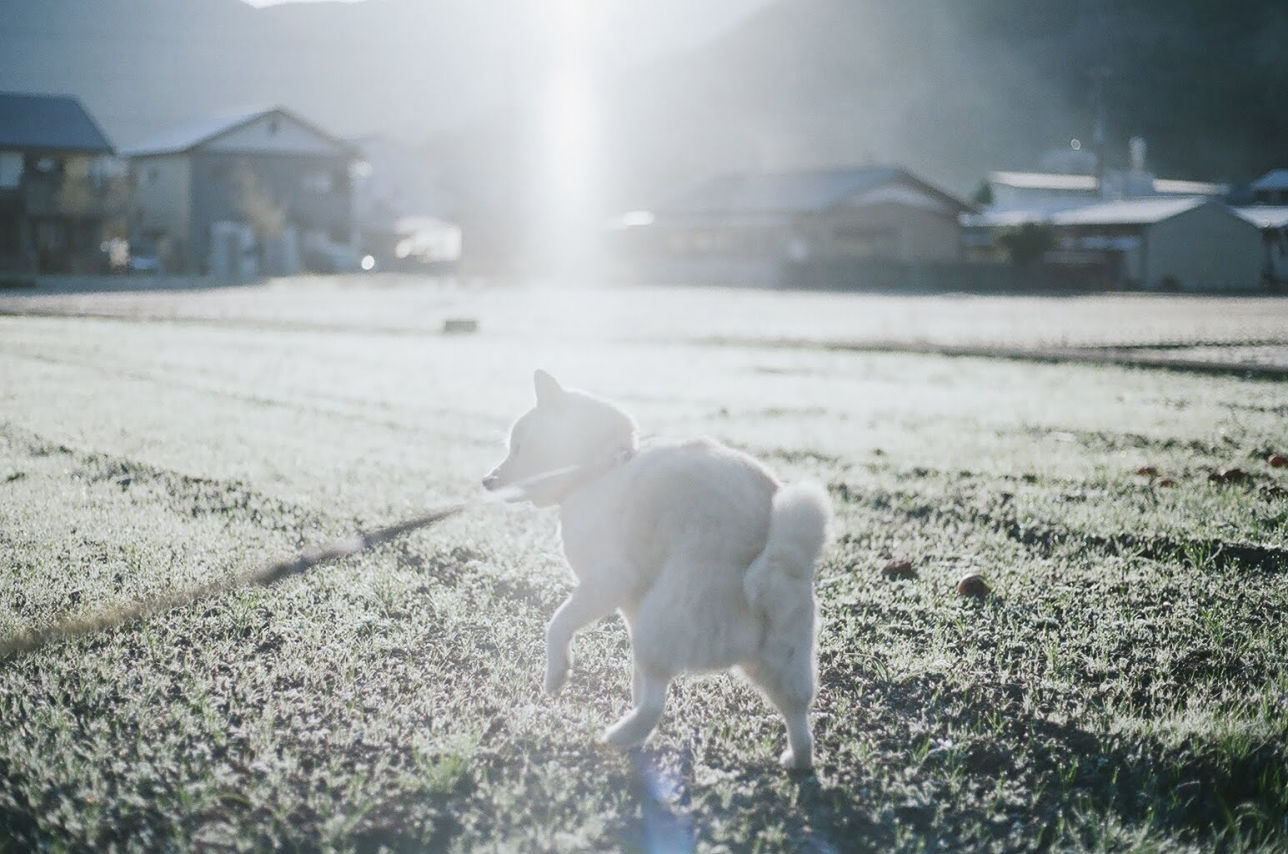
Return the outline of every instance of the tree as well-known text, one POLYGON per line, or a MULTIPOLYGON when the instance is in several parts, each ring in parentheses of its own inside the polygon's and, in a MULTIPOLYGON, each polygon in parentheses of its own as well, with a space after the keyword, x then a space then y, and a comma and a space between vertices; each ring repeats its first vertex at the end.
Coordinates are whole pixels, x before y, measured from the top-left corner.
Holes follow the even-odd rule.
POLYGON ((1049 224, 1029 222, 1016 227, 1006 229, 996 239, 996 243, 1006 254, 1010 262, 1017 266, 1026 267, 1042 259, 1045 254, 1055 246, 1054 232, 1049 224))
POLYGON ((994 196, 989 181, 982 181, 971 197, 971 201, 978 207, 985 208, 992 206, 994 202, 994 196))

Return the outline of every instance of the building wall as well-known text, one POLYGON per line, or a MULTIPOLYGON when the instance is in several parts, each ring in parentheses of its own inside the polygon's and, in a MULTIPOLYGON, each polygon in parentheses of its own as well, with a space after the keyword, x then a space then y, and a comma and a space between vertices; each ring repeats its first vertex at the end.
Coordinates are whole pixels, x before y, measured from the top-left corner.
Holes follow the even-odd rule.
POLYGON ((622 276, 657 281, 697 281, 722 283, 781 284, 787 270, 799 272, 803 265, 823 265, 829 272, 875 262, 883 271, 891 264, 950 264, 962 260, 960 229, 955 210, 949 212, 933 205, 884 202, 875 204, 843 205, 822 212, 791 217, 780 215, 708 215, 659 219, 655 224, 624 229, 612 237, 611 253, 622 276))
POLYGON ((960 226, 955 212, 947 213, 927 208, 891 203, 884 203, 856 207, 842 206, 803 221, 803 232, 809 236, 812 257, 847 259, 873 259, 912 262, 956 261, 962 257, 960 226))
POLYGON ((119 215, 119 209, 110 207, 109 203, 120 196, 111 196, 107 182, 97 170, 101 156, 89 153, 30 151, 24 152, 0 151, 0 270, 27 273, 97 272, 106 268, 107 258, 101 250, 109 215, 119 215))
POLYGON ((1142 279, 1145 287, 1151 289, 1178 287, 1183 290, 1257 290, 1262 288, 1263 249, 1259 229, 1218 204, 1207 204, 1153 225, 1146 230, 1142 251, 1144 268, 1142 279))
POLYGON ((330 154, 266 153, 236 153, 204 150, 192 154, 192 235, 191 260, 199 269, 205 266, 210 249, 211 226, 218 221, 245 222, 253 227, 261 243, 291 229, 303 239, 315 234, 332 243, 347 244, 352 240, 352 198, 347 157, 330 154))
POLYGON ((131 241, 159 253, 163 262, 175 269, 185 266, 190 243, 191 171, 188 156, 181 154, 135 157, 131 162, 132 193, 129 212, 129 229, 131 241))
POLYGON ((1263 267, 1265 272, 1276 286, 1281 287, 1288 282, 1288 226, 1276 228, 1268 228, 1263 230, 1264 257, 1263 267))

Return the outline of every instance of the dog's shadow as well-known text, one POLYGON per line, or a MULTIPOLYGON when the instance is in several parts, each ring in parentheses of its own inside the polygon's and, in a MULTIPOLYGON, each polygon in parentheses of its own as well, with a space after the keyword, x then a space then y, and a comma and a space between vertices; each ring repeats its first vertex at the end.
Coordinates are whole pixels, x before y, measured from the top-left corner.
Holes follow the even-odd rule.
POLYGON ((1006 827, 996 826, 1000 816, 985 798, 934 804, 904 799, 907 773, 942 792, 951 762, 947 754, 919 756, 909 747, 884 752, 859 765, 823 761, 817 772, 787 772, 769 759, 742 764, 718 761, 720 781, 720 793, 706 792, 691 744, 677 751, 631 751, 629 789, 639 808, 639 822, 627 831, 629 849, 648 852, 688 852, 733 827, 759 834, 758 827, 787 835, 780 847, 804 852, 885 851, 900 847, 901 833, 929 838, 964 827, 992 828, 994 845, 1004 845, 1014 825, 1020 827, 1036 850, 1059 845, 1058 818, 1074 805, 1116 818, 1126 826, 1143 826, 1209 840, 1233 821, 1225 804, 1236 804, 1253 816, 1278 809, 1278 790, 1263 787, 1282 767, 1282 749, 1272 738, 1257 744, 1243 756, 1222 763, 1218 757, 1172 748, 1155 734, 1110 738, 1071 722, 1048 719, 1024 710, 1021 701, 1003 691, 983 702, 965 690, 927 677, 897 682, 871 677, 866 689, 890 700, 885 714, 872 720, 872 732, 898 731, 901 743, 912 746, 908 725, 922 720, 927 698, 938 696, 941 711, 955 710, 954 723, 970 730, 973 717, 1004 708, 1008 742, 1022 747, 1025 754, 1015 758, 1002 746, 981 740, 963 752, 958 772, 971 786, 962 791, 990 791, 1002 780, 1024 781, 1034 792, 1032 799, 1004 814, 1006 827))
MULTIPOLYGON (((639 807, 639 820, 627 827, 622 841, 626 850, 658 854, 677 854, 696 851, 699 833, 692 815, 693 748, 687 743, 678 754, 678 763, 665 761, 665 752, 636 748, 628 752, 630 794, 639 807), (675 770, 668 770, 667 764, 679 764, 675 770)), ((745 793, 734 797, 728 808, 729 814, 758 808, 748 784, 768 778, 785 777, 794 790, 794 803, 808 811, 812 805, 834 800, 842 792, 822 783, 813 771, 786 771, 776 763, 766 762, 750 765, 740 772, 738 790, 745 793)), ((798 825, 798 835, 791 843, 791 850, 823 854, 847 849, 843 841, 830 839, 812 827, 811 815, 799 815, 792 825, 798 825)))
POLYGON ((678 854, 695 850, 696 842, 693 824, 686 812, 690 802, 689 787, 683 780, 692 778, 692 751, 687 745, 681 756, 681 769, 679 775, 666 771, 659 759, 660 754, 641 748, 632 749, 626 756, 630 766, 629 792, 640 808, 640 818, 636 825, 628 828, 626 841, 629 849, 654 854, 678 854))

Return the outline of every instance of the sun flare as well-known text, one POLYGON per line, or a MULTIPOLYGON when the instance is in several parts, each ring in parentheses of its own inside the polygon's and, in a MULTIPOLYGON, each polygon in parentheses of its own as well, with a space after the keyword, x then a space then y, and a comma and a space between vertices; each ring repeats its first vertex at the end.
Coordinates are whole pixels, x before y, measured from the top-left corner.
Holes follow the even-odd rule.
POLYGON ((544 253, 556 261, 565 261, 576 255, 587 225, 594 221, 598 146, 599 107, 597 102, 595 56, 596 44, 594 6, 586 0, 551 0, 545 8, 542 26, 545 60, 539 97, 539 155, 536 165, 536 194, 544 253))

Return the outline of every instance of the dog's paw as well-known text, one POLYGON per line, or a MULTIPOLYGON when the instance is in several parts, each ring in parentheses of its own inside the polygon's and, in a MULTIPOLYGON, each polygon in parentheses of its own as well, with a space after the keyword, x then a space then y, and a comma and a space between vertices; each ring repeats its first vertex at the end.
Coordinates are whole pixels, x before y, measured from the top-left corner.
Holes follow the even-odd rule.
POLYGON ((779 760, 782 767, 790 771, 799 772, 803 772, 810 771, 813 766, 812 755, 803 752, 799 757, 793 749, 787 748, 781 755, 779 760))
POLYGON ((560 663, 552 660, 548 662, 544 683, 544 689, 547 694, 554 696, 561 692, 567 682, 570 669, 567 663, 560 663))
POLYGON ((608 728, 602 733, 601 740, 608 745, 624 752, 639 747, 646 739, 647 733, 641 738, 635 727, 631 726, 631 721, 625 719, 608 728))

